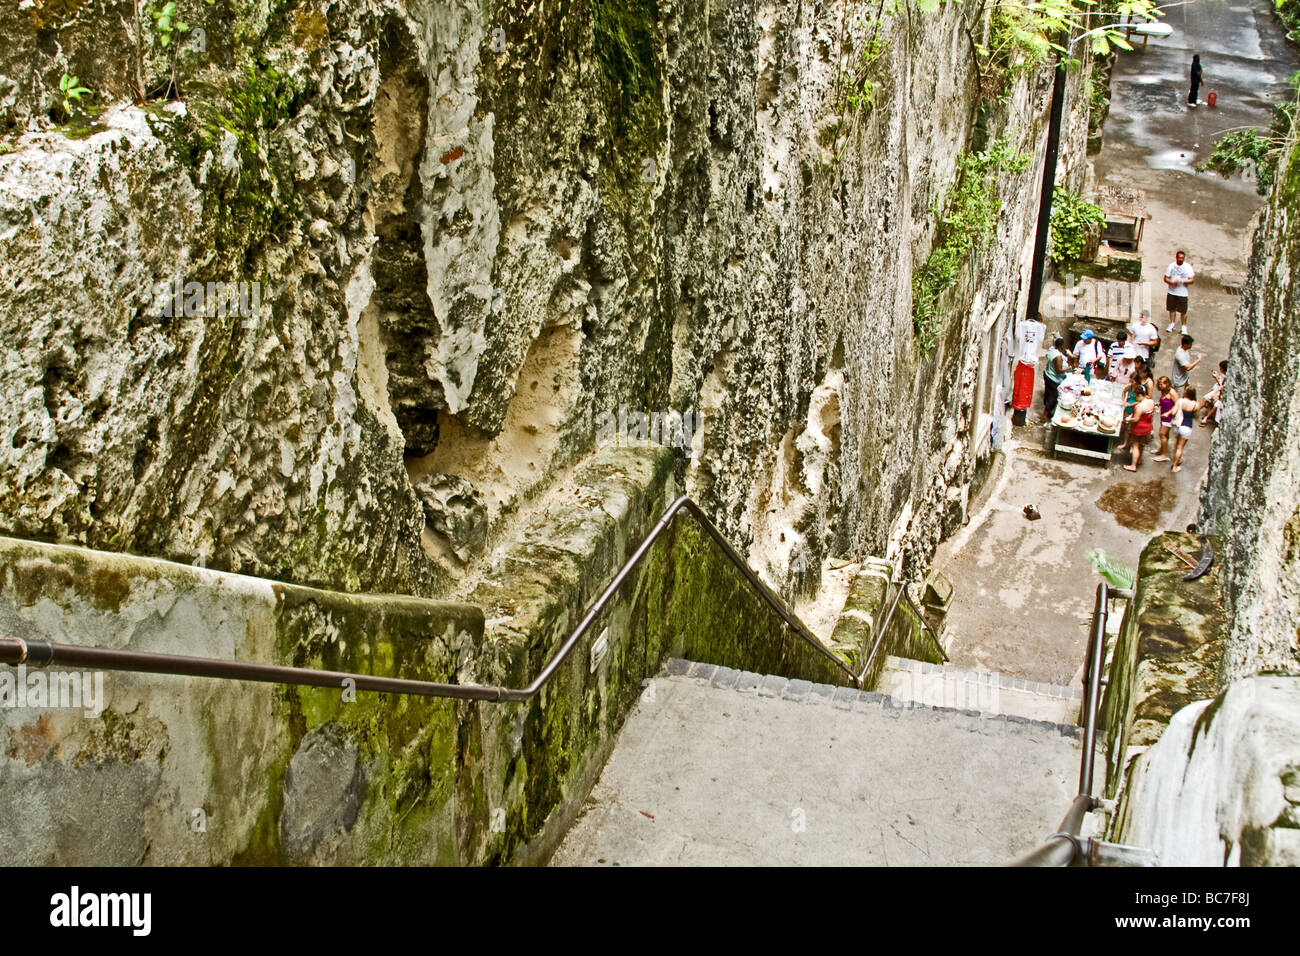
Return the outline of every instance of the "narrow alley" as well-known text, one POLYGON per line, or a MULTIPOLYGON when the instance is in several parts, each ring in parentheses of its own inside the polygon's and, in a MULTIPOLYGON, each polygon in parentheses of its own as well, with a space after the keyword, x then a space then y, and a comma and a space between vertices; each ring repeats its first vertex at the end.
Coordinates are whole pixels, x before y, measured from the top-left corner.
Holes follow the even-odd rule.
MULTIPOLYGON (((1150 214, 1141 244, 1143 281, 1149 286, 1152 317, 1162 334, 1162 348, 1153 368, 1157 377, 1169 373, 1179 334, 1167 332, 1162 275, 1178 249, 1185 249, 1198 278, 1191 288, 1188 324, 1195 341, 1192 352, 1206 356, 1190 377, 1202 396, 1213 385, 1212 372, 1228 353, 1240 285, 1249 257, 1253 221, 1263 201, 1250 182, 1195 170, 1225 131, 1246 126, 1267 127, 1274 106, 1290 99, 1289 78, 1300 64, 1267 0, 1233 3, 1204 1, 1170 8, 1166 19, 1174 34, 1118 56, 1112 77, 1112 97, 1102 151, 1094 158, 1096 182, 1145 190, 1150 214), (1198 109, 1187 105, 1189 65, 1199 51, 1205 72, 1198 109), (1218 94, 1214 109, 1203 104, 1211 90, 1218 94)), ((1178 475, 1148 454, 1135 475, 1120 468, 1127 458, 1117 454, 1108 467, 1085 459, 1050 455, 1041 394, 1045 361, 1041 362, 1029 422, 1006 443, 1001 471, 989 480, 986 504, 972 510, 971 522, 941 547, 934 562, 954 583, 954 597, 947 624, 953 666, 995 671, 1046 684, 1079 683, 1097 576, 1086 557, 1095 548, 1124 565, 1135 566, 1142 545, 1157 531, 1182 529, 1196 520, 1200 487, 1206 472, 1213 427, 1197 427, 1188 443, 1184 468, 1178 475), (1032 504, 1043 518, 1030 522, 1022 511, 1032 504)), ((1052 317, 1044 302, 1049 342, 1071 320, 1052 317)))

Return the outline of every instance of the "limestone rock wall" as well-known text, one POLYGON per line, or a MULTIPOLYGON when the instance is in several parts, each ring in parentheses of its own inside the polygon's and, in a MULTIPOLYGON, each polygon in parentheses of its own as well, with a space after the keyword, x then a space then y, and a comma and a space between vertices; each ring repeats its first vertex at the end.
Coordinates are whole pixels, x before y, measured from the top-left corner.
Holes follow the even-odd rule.
MULTIPOLYGON (((561 4, 452 0, 221 0, 180 5, 195 31, 178 41, 175 63, 148 33, 137 57, 129 4, 0 6, 0 519, 4 533, 142 553, 308 584, 438 595, 454 590, 520 506, 596 445, 602 415, 700 409, 704 423, 682 441, 677 476, 778 587, 810 589, 826 553, 887 553, 919 575, 940 536, 963 519, 970 483, 999 426, 1002 348, 1028 268, 1050 76, 1027 74, 982 108, 970 47, 984 28, 961 3, 931 13, 859 3, 811 5, 787 0, 582 0, 561 4), (910 322, 911 273, 929 252, 959 153, 1002 137, 1036 159, 1025 173, 1003 176, 997 238, 943 303, 947 319, 933 354, 918 351, 910 322), (868 70, 872 103, 849 106, 840 82, 875 36, 880 54, 868 70), (79 76, 95 115, 65 114, 57 88, 63 72, 79 76), (455 488, 455 514, 416 492, 416 487, 455 488), (992 386, 978 410, 975 381, 991 350, 992 386), (182 98, 166 99, 173 74, 182 98)), ((1075 73, 1062 163, 1077 171, 1084 147, 1075 73)))
POLYGON ((1295 387, 1300 378, 1300 188, 1300 168, 1294 140, 1284 151, 1277 187, 1264 208, 1241 301, 1229 358, 1229 377, 1221 424, 1214 437, 1209 471, 1202 500, 1202 521, 1208 526, 1226 533, 1228 543, 1223 559, 1232 624, 1224 652, 1223 682, 1266 669, 1300 674, 1300 394, 1295 387))
MULTIPOLYGON (((459 751, 470 735, 459 735, 455 701, 352 690, 69 668, 56 666, 0 668, 0 803, 31 810, 0 818, 0 855, 12 865, 225 865, 233 863, 454 863, 475 827, 455 825, 474 811, 456 800, 459 751)), ((484 615, 473 606, 416 599, 328 592, 144 558, 0 537, 0 633, 38 639, 119 649, 446 681, 469 663, 483 639, 484 615)))
POLYGON ((1300 706, 1300 681, 1293 677, 1259 676, 1238 681, 1217 698, 1189 705, 1174 715, 1159 742, 1135 759, 1114 831, 1116 840, 1155 851, 1162 866, 1295 866, 1300 864, 1300 706))

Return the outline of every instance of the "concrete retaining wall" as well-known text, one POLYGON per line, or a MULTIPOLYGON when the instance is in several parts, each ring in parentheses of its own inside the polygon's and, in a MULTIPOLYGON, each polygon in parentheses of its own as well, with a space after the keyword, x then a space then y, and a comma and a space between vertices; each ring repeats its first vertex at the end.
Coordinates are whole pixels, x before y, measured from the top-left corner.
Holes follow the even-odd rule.
MULTIPOLYGON (((671 654, 818 681, 844 680, 832 663, 797 640, 688 519, 681 519, 646 556, 589 636, 536 697, 525 703, 477 703, 336 690, 113 672, 103 674, 102 714, 74 708, 0 706, 0 804, 26 810, 0 816, 0 857, 21 864, 437 863, 464 864, 544 861, 574 818, 647 678, 671 654)), ((466 683, 524 687, 550 659, 591 602, 677 494, 667 450, 609 449, 578 473, 562 498, 536 516, 494 561, 465 604, 321 591, 150 559, 0 538, 0 633, 71 643, 466 683)))

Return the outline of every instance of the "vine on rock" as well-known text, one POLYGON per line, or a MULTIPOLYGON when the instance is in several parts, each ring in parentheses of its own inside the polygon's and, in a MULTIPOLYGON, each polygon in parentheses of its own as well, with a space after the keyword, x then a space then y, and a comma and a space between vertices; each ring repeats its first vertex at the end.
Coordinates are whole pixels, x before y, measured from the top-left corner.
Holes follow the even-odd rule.
POLYGON ((928 354, 935 346, 942 323, 939 308, 940 294, 955 284, 962 266, 976 253, 988 247, 995 237, 997 220, 1002 208, 997 179, 1001 173, 1020 173, 1027 169, 1031 159, 1030 155, 1015 152, 1007 138, 1003 136, 982 152, 965 153, 960 157, 957 183, 948 201, 948 211, 940 223, 935 245, 923 265, 913 276, 913 326, 922 353, 928 354))

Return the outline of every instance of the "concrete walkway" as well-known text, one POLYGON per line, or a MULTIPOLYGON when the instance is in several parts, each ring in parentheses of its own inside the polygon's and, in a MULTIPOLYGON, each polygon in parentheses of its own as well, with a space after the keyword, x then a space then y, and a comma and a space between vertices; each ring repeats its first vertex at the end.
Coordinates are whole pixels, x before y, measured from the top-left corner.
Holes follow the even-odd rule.
MULTIPOLYGON (((1202 396, 1212 385, 1212 371, 1227 354, 1239 298, 1222 285, 1246 272, 1253 219, 1262 203, 1252 184, 1195 171, 1224 130, 1245 125, 1268 126, 1271 107, 1290 98, 1286 81, 1299 64, 1266 0, 1200 0, 1171 10, 1166 20, 1176 31, 1168 41, 1151 41, 1145 52, 1121 53, 1113 74, 1112 104, 1102 152, 1095 160, 1096 181, 1145 189, 1153 219, 1147 223, 1142 250, 1153 315, 1164 338, 1155 374, 1168 375, 1179 336, 1165 332, 1163 271, 1180 247, 1199 277, 1191 289, 1188 327, 1205 359, 1190 378, 1202 396), (1218 108, 1187 106, 1187 78, 1193 52, 1201 52, 1204 74, 1200 99, 1217 90, 1218 108)), ((1124 471, 1118 458, 1109 469, 1082 459, 1052 460, 1045 452, 1046 429, 1035 425, 1016 429, 989 505, 939 551, 934 564, 951 578, 956 590, 948 621, 952 664, 1058 684, 1079 681, 1097 577, 1084 558, 1095 547, 1132 567, 1150 535, 1168 529, 1182 530, 1196 519, 1200 486, 1207 468, 1211 428, 1197 428, 1189 442, 1182 472, 1146 459, 1137 475, 1124 471), (1034 504, 1044 517, 1032 523, 1021 514, 1025 504, 1034 504)), ((1043 420, 1040 369, 1038 398, 1030 422, 1043 420)), ((1048 322, 1053 335, 1071 320, 1048 322)))
POLYGON ((779 678, 765 679, 697 663, 687 676, 655 677, 626 724, 584 812, 551 862, 559 865, 999 865, 1031 849, 1055 831, 1073 796, 1079 758, 1078 729, 1014 718, 988 718, 955 711, 904 708, 879 695, 779 678))

